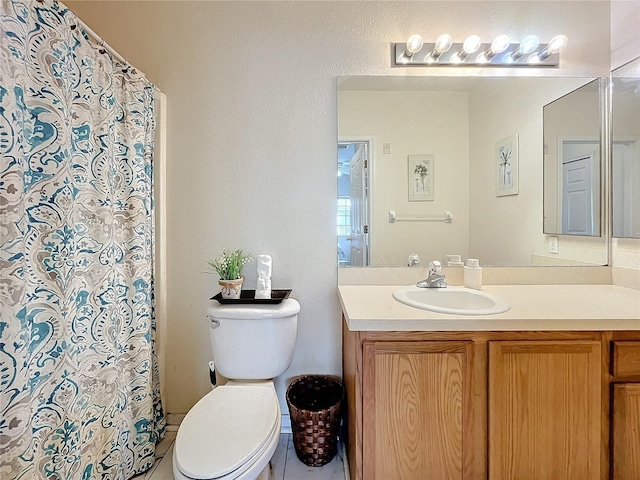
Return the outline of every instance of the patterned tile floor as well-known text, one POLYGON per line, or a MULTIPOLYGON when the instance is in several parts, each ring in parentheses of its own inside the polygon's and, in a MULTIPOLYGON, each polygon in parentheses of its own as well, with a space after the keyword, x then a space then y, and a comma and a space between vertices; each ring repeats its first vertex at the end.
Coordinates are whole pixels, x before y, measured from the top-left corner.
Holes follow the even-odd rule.
MULTIPOLYGON (((344 468, 341 445, 339 445, 338 454, 330 463, 322 467, 309 467, 299 461, 296 455, 292 439, 290 434, 282 434, 277 448, 271 461, 275 475, 274 480, 345 480, 344 468)), ((150 470, 131 480, 174 480, 172 469, 172 460, 173 446, 177 432, 167 432, 165 437, 156 448, 156 461, 150 470)))

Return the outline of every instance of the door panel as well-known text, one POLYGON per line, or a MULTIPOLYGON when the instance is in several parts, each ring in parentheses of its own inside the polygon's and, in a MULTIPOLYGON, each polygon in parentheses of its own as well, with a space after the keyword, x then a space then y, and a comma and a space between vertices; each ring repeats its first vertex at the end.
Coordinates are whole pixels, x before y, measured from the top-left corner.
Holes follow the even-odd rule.
POLYGON ((563 171, 562 230, 562 234, 595 235, 594 195, 593 186, 593 168, 595 151, 587 156, 576 158, 569 161, 563 162, 563 171))
POLYGON ((366 190, 365 167, 365 155, 366 151, 365 146, 359 146, 350 162, 350 196, 351 202, 350 223, 351 227, 350 242, 350 264, 353 266, 363 266, 367 265, 367 257, 365 228, 366 224, 366 190))
POLYGON ((612 149, 612 175, 613 179, 612 194, 612 205, 613 236, 625 238, 640 238, 640 160, 638 150, 638 141, 630 141, 628 142, 614 142, 612 149))
POLYGON ((600 480, 601 393, 600 382, 601 369, 600 342, 580 341, 543 342, 530 341, 506 342, 489 342, 489 479, 494 480, 515 480, 524 479, 547 480, 600 480))
POLYGON ((612 421, 613 435, 612 455, 613 473, 613 480, 619 480, 640 479, 640 384, 616 384, 613 388, 613 417, 612 421))
POLYGON ((365 370, 371 373, 365 377, 364 391, 363 449, 365 453, 363 478, 370 480, 459 480, 482 477, 472 472, 471 449, 472 426, 471 391, 472 374, 470 365, 472 354, 472 342, 365 342, 364 351, 365 370))

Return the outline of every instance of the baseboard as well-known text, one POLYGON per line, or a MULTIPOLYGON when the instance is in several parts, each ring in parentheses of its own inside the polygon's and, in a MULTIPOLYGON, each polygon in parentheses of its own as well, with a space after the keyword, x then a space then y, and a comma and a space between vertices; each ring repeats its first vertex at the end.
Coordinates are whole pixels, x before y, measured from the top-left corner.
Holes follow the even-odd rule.
POLYGON ((291 434, 292 432, 291 424, 290 419, 290 415, 288 414, 282 413, 281 418, 281 433, 284 434, 291 434))
POLYGON ((170 431, 177 431, 178 427, 181 423, 186 415, 187 414, 176 414, 168 413, 167 415, 166 413, 166 418, 167 430, 170 431))
POLYGON ((343 464, 344 472, 344 476, 345 480, 350 480, 349 464, 348 462, 347 451, 346 446, 344 442, 341 442, 340 445, 341 445, 342 455, 343 464))

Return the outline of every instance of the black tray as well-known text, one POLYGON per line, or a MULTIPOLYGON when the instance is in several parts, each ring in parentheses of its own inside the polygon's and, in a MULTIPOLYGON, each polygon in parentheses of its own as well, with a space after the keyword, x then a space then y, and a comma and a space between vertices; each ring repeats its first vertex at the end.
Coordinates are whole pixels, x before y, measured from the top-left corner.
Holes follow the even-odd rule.
POLYGON ((278 290, 272 289, 271 294, 271 298, 263 299, 255 299, 255 290, 241 290, 241 295, 239 299, 223 299, 221 292, 211 298, 211 300, 215 300, 222 304, 280 304, 283 300, 288 298, 292 290, 290 289, 284 289, 278 290))

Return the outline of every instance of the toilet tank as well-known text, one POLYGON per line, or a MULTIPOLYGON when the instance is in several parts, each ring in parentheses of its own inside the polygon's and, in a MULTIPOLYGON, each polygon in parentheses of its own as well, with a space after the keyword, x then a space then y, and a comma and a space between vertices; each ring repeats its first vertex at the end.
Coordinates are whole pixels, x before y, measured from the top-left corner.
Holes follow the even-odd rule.
POLYGON ((297 330, 297 318, 300 306, 295 299, 285 299, 280 304, 250 305, 222 305, 213 300, 208 309, 209 331, 215 368, 220 374, 229 379, 240 379, 249 380, 270 379, 281 375, 290 365, 294 350, 297 330))

